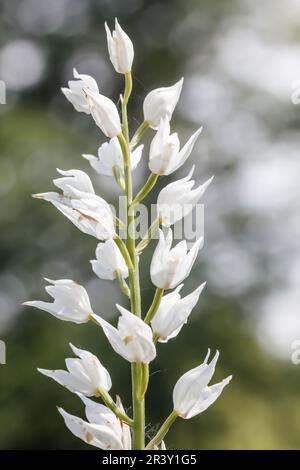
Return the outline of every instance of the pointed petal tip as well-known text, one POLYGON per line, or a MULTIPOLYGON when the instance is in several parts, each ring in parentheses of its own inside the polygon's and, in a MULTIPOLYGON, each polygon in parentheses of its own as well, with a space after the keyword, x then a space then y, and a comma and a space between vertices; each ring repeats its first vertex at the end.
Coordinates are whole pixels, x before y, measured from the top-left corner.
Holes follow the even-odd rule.
POLYGON ((200 295, 204 289, 206 285, 206 281, 204 282, 197 287, 193 292, 195 294, 199 294, 200 297, 200 295))
POLYGON ((87 154, 82 154, 81 156, 85 159, 90 162, 94 160, 97 160, 97 157, 93 156, 95 155, 87 154))
POLYGON ((175 288, 173 292, 180 292, 184 285, 184 283, 182 283, 175 288))
POLYGON ((66 413, 66 411, 61 407, 58 406, 56 407, 58 412, 60 413, 62 417, 65 417, 66 413))
POLYGON ((193 175, 195 168, 195 164, 193 164, 190 171, 189 172, 186 178, 188 182, 190 180, 193 175))
POLYGON ((197 140, 197 139, 202 132, 203 130, 203 126, 202 126, 198 128, 194 133, 192 137, 194 137, 195 140, 197 140))
POLYGON ((204 184, 203 182, 203 185, 205 189, 206 190, 210 184, 211 184, 214 179, 214 175, 208 179, 204 184))
MULTIPOLYGON (((202 126, 196 130, 187 141, 185 145, 188 144, 192 145, 192 146, 190 153, 192 151, 195 144, 199 136, 202 132, 203 128, 203 126, 202 126)), ((181 150, 185 147, 183 146, 181 150)))
POLYGON ((74 176, 74 173, 79 172, 82 170, 73 169, 67 170, 63 170, 59 168, 56 168, 56 170, 60 175, 65 176, 74 176))
POLYGON ((86 405, 89 403, 89 399, 81 393, 79 392, 75 392, 75 393, 82 402, 86 405))
POLYGON ((56 281, 46 277, 43 277, 43 279, 47 282, 52 283, 50 284, 55 284, 56 282, 56 281))
POLYGON ((70 342, 69 341, 69 345, 74 354, 76 354, 75 350, 78 349, 70 342))
POLYGON ((219 351, 220 350, 216 350, 215 354, 211 362, 211 363, 216 364, 216 363, 218 359, 220 354, 219 351))
POLYGON ((204 237, 202 236, 203 237, 199 237, 194 243, 191 249, 191 250, 196 247, 197 248, 200 250, 202 247, 203 249, 204 241, 204 237))
POLYGON ((118 304, 116 304, 116 306, 121 315, 128 315, 129 312, 132 316, 133 315, 132 312, 131 312, 124 307, 118 304))
POLYGON ((206 355, 204 361, 205 365, 207 363, 211 352, 210 348, 209 347, 206 355))

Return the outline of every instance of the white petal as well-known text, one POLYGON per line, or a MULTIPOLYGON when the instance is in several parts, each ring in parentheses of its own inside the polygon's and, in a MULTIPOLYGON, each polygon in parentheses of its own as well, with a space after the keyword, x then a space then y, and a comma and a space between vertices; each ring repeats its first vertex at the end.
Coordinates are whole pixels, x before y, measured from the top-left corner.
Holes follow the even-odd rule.
POLYGON ((112 280, 116 278, 116 270, 119 270, 123 278, 126 278, 128 275, 128 269, 121 253, 115 242, 112 240, 108 240, 104 243, 99 243, 96 250, 96 254, 97 260, 93 260, 91 261, 94 272, 102 279, 112 280))
POLYGON ((123 74, 127 73, 131 71, 132 64, 134 56, 134 50, 133 45, 129 37, 121 27, 115 18, 115 30, 112 35, 106 23, 105 22, 105 26, 107 37, 107 42, 110 59, 116 71, 123 74))
POLYGON ((164 174, 168 175, 175 171, 183 165, 186 161, 192 152, 195 144, 198 138, 202 131, 202 127, 200 127, 189 139, 184 146, 180 151, 177 156, 176 160, 175 160, 173 165, 171 166, 169 171, 164 174))
POLYGON ((190 294, 181 299, 179 294, 177 294, 178 288, 170 294, 163 297, 160 306, 151 323, 152 328, 154 333, 160 336, 160 342, 165 342, 174 337, 178 334, 190 315, 192 310, 195 306, 206 283, 204 283, 190 294))
POLYGON ((176 105, 179 99, 183 83, 183 77, 179 81, 172 86, 159 88, 152 91, 147 95, 144 101, 143 108, 145 121, 148 121, 153 129, 157 129, 159 125, 160 119, 167 117, 170 121, 176 105))
POLYGON ((70 197, 76 197, 76 194, 74 194, 73 189, 75 189, 84 192, 93 193, 95 192, 91 181, 88 175, 84 171, 74 169, 65 171, 58 169, 56 170, 64 177, 55 179, 54 178, 53 182, 56 186, 62 190, 65 196, 70 197))
POLYGON ((130 351, 126 347, 125 343, 122 340, 117 329, 111 325, 105 320, 97 315, 93 315, 94 320, 102 327, 104 333, 115 352, 130 362, 132 361, 132 357, 130 351))
POLYGON ((65 387, 70 391, 74 393, 80 392, 88 396, 92 396, 94 394, 94 390, 91 390, 90 384, 87 381, 76 378, 68 372, 63 370, 50 370, 38 368, 37 370, 44 375, 54 380, 61 385, 65 387))
POLYGON ((113 101, 103 95, 91 92, 89 89, 84 89, 87 96, 87 101, 90 107, 91 114, 95 121, 96 125, 98 125, 102 131, 106 136, 111 138, 116 136, 121 133, 121 124, 119 114, 117 108, 113 102, 113 101))
POLYGON ((104 367, 96 356, 88 351, 77 348, 70 343, 70 346, 74 353, 80 358, 86 374, 92 382, 95 389, 99 388, 103 388, 107 391, 109 391, 112 385, 111 379, 109 373, 105 367, 104 367))
POLYGON ((94 401, 88 398, 81 394, 77 394, 82 401, 85 405, 85 413, 87 418, 90 423, 95 424, 106 426, 109 426, 116 434, 121 436, 121 428, 119 419, 116 416, 109 408, 102 404, 94 401))
POLYGON ((201 413, 214 403, 221 394, 224 388, 231 380, 233 376, 229 376, 221 382, 213 385, 207 388, 206 392, 205 397, 200 397, 194 406, 189 412, 185 418, 185 419, 189 419, 201 413))
POLYGON ((156 350, 152 338, 152 331, 149 325, 145 324, 144 321, 120 305, 116 305, 121 314, 119 318, 118 325, 119 333, 122 339, 126 343, 126 347, 131 351, 132 362, 138 362, 149 363, 156 357, 156 350))
POLYGON ((203 400, 206 395, 206 388, 214 373, 217 360, 219 356, 219 352, 217 351, 212 361, 207 365, 208 355, 206 357, 204 362, 199 366, 185 373, 177 382, 174 388, 173 393, 174 409, 176 409, 181 417, 186 418, 188 417, 191 411, 199 401, 199 396, 203 400))
POLYGON ((117 436, 113 433, 109 427, 89 423, 77 417, 66 412, 62 409, 58 407, 58 410, 62 416, 65 422, 66 427, 77 437, 89 444, 104 450, 122 450, 123 446, 117 436))

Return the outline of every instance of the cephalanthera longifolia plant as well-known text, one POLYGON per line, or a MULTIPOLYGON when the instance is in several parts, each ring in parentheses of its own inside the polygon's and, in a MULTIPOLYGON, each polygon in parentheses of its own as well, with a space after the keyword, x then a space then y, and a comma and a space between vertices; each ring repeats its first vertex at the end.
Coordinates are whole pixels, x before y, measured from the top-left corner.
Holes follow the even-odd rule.
POLYGON ((61 192, 39 193, 36 197, 50 202, 83 232, 100 240, 96 249, 96 259, 91 261, 94 273, 101 279, 117 279, 121 290, 130 300, 130 310, 116 304, 120 314, 116 328, 94 313, 86 289, 71 280, 48 280, 47 290, 54 302, 34 301, 25 303, 49 312, 59 319, 80 324, 91 320, 100 326, 115 352, 131 363, 132 373, 132 417, 127 414, 119 397, 115 401, 109 392, 112 386, 110 374, 97 357, 89 352, 70 345, 75 357, 66 359, 67 370, 38 370, 78 395, 85 407, 86 421, 59 409, 66 425, 73 434, 89 444, 102 449, 165 449, 163 438, 177 417, 188 419, 206 410, 219 396, 231 377, 209 387, 218 358, 218 351, 210 362, 208 353, 203 363, 183 375, 175 385, 173 393, 173 409, 151 441, 145 444, 145 399, 149 377, 149 365, 156 357, 156 342, 165 343, 176 336, 186 322, 204 287, 204 283, 186 297, 181 296, 182 281, 189 275, 203 241, 198 239, 188 251, 185 239, 171 249, 173 238, 171 226, 191 212, 203 194, 211 180, 193 189, 192 170, 185 178, 166 185, 159 194, 157 204, 157 216, 142 239, 137 244, 135 233, 135 207, 151 191, 159 176, 169 175, 183 165, 191 153, 201 130, 196 131, 181 149, 177 133, 170 133, 170 121, 181 92, 183 78, 172 86, 153 90, 146 97, 143 104, 144 120, 131 138, 128 127, 127 108, 132 89, 131 69, 134 56, 133 44, 116 19, 113 34, 105 24, 110 59, 116 71, 124 75, 125 89, 121 101, 121 118, 114 102, 100 93, 96 81, 90 76, 74 72, 74 80, 69 81, 69 87, 61 90, 77 111, 91 115, 95 123, 109 140, 98 149, 98 156, 84 155, 97 173, 113 177, 126 197, 126 220, 122 221, 115 216, 110 205, 95 193, 90 177, 81 170, 58 171, 62 176, 52 181, 61 192), (139 274, 142 253, 159 228, 159 238, 150 267, 151 280, 156 289, 151 306, 146 314, 142 314, 139 274), (141 159, 144 145, 139 145, 144 132, 148 127, 156 131, 149 149, 149 166, 151 173, 143 188, 134 196, 132 188, 132 172, 141 159), (117 227, 126 231, 123 240, 117 232, 117 227), (103 404, 88 398, 97 396, 103 404), (164 233, 159 227, 166 227, 164 233))

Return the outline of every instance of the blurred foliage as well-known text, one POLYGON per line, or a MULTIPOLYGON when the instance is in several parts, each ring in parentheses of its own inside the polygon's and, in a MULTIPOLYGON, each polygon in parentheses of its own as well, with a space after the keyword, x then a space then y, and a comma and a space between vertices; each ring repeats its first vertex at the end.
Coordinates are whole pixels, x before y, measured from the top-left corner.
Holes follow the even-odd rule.
MULTIPOLYGON (((42 47, 47 63, 44 74, 30 87, 19 90, 8 89, 6 106, 0 108, 0 191, 2 198, 1 211, 0 336, 7 344, 7 365, 0 367, 0 449, 82 449, 87 447, 68 432, 56 410, 58 404, 72 413, 82 415, 82 404, 70 393, 37 373, 36 367, 59 368, 64 366, 63 359, 70 355, 69 342, 95 352, 110 370, 113 381, 113 392, 121 395, 126 404, 130 404, 129 366, 111 351, 102 333, 92 325, 78 326, 60 322, 41 312, 18 308, 21 302, 32 298, 45 298, 43 276, 54 278, 72 278, 86 285, 91 295, 95 310, 108 316, 113 314, 117 287, 93 278, 88 261, 94 256, 95 240, 79 232, 53 208, 30 198, 31 193, 51 190, 56 168, 82 168, 93 177, 101 195, 113 200, 109 185, 94 176, 80 154, 94 152, 103 139, 87 117, 76 113, 59 92, 59 88, 71 77, 72 66, 80 65, 84 55, 99 52, 99 61, 106 61, 108 65, 98 69, 92 60, 81 73, 98 72, 97 79, 101 85, 103 72, 104 91, 117 99, 122 85, 121 76, 112 78, 106 50, 103 22, 117 16, 136 44, 136 60, 134 72, 134 93, 130 111, 130 124, 134 128, 141 119, 141 103, 147 90, 164 83, 171 84, 184 74, 190 48, 200 54, 206 43, 212 44, 220 26, 220 21, 242 12, 239 1, 227 0, 222 2, 203 0, 186 2, 177 0, 83 1, 62 1, 69 13, 59 26, 50 28, 46 13, 53 3, 42 0, 38 4, 45 4, 44 13, 33 22, 28 24, 35 2, 5 1, 1 4, 0 39, 2 46, 12 40, 27 39, 34 41, 42 47), (194 13, 200 21, 190 30, 186 22, 194 13), (179 30, 181 40, 176 42, 175 36, 179 30)), ((264 352, 253 334, 254 324, 244 307, 245 295, 224 295, 209 285, 188 323, 178 338, 158 347, 159 357, 151 366, 152 378, 147 401, 148 434, 150 435, 170 410, 173 385, 182 373, 202 361, 208 347, 221 349, 221 356, 215 379, 221 379, 232 372, 234 379, 217 403, 201 416, 188 421, 178 420, 167 438, 167 447, 186 449, 282 449, 299 448, 300 435, 299 374, 293 366, 264 352)), ((210 258, 196 266, 187 289, 204 281, 210 258)), ((229 222, 233 236, 244 236, 248 224, 241 213, 229 222)), ((145 309, 151 301, 153 287, 142 270, 143 301, 145 309)), ((216 168, 221 178, 231 171, 231 165, 220 165, 213 159, 204 165, 208 174, 216 168)), ((269 285, 267 279, 248 294, 251 298, 269 285)), ((198 74, 205 73, 205 56, 198 68, 198 74)), ((175 116, 177 126, 185 130, 186 123, 175 116)), ((215 200, 205 208, 213 212, 219 201, 215 200)), ((201 144, 203 153, 207 151, 207 143, 201 144)), ((153 243, 146 258, 149 263, 153 243)), ((207 239, 207 245, 215 243, 207 239)))

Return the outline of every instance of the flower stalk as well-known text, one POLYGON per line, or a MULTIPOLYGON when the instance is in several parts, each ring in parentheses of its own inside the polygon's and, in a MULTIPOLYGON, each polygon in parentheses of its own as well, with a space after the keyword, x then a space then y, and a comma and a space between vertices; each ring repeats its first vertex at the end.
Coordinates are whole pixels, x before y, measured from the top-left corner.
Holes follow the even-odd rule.
POLYGON ((152 303, 145 317, 144 321, 146 324, 150 324, 156 313, 159 307, 162 298, 164 293, 164 289, 162 288, 156 288, 152 303))
POLYGON ((114 238, 114 240, 118 247, 130 271, 131 270, 132 271, 134 269, 130 253, 122 239, 116 234, 114 238))
POLYGON ((130 142, 130 148, 133 149, 140 141, 143 136, 144 133, 150 126, 149 122, 145 120, 142 123, 137 129, 132 138, 130 142))
POLYGON ((120 189, 123 191, 125 190, 125 186, 124 181, 121 175, 119 166, 118 165, 114 165, 112 169, 113 171, 114 177, 120 189))
POLYGON ((150 450, 159 445, 164 438, 168 432, 170 428, 177 418, 178 414, 174 409, 164 422, 153 439, 150 441, 146 447, 146 450, 150 450))
POLYGON ((109 203, 96 194, 90 176, 80 169, 57 170, 61 177, 52 180, 60 192, 47 192, 34 195, 34 197, 51 203, 82 232, 97 239, 95 259, 90 260, 92 269, 99 279, 117 280, 121 291, 130 299, 130 311, 116 303, 119 315, 116 327, 100 315, 95 314, 86 289, 71 279, 46 280, 49 284, 44 288, 51 298, 50 302, 35 300, 23 304, 48 312, 59 320, 81 324, 92 320, 102 331, 114 351, 131 364, 132 417, 128 416, 118 395, 115 402, 111 394, 112 382, 109 372, 93 353, 69 344, 76 358, 66 358, 66 370, 38 369, 40 373, 52 379, 76 395, 85 406, 86 420, 73 415, 60 408, 58 409, 68 429, 85 443, 101 449, 122 450, 165 449, 164 438, 177 417, 189 419, 203 412, 216 401, 232 376, 210 386, 220 352, 217 352, 209 363, 210 349, 202 363, 179 378, 173 389, 173 410, 145 448, 145 400, 149 379, 149 365, 157 356, 156 343, 166 343, 177 336, 186 323, 205 285, 201 284, 191 293, 182 298, 180 291, 195 262, 197 255, 203 244, 203 239, 197 239, 189 250, 185 239, 172 248, 173 236, 171 226, 188 215, 204 193, 213 178, 194 189, 193 168, 186 177, 170 183, 160 191, 157 201, 157 215, 140 242, 136 244, 136 229, 135 206, 145 198, 153 188, 159 176, 171 174, 183 165, 189 157, 201 132, 201 127, 190 137, 181 149, 178 134, 171 130, 171 118, 181 93, 183 78, 171 86, 158 88, 149 92, 143 103, 144 120, 130 140, 127 109, 132 90, 132 67, 135 51, 131 40, 115 18, 115 28, 112 32, 105 22, 108 50, 111 62, 116 72, 124 75, 124 92, 121 98, 121 117, 115 102, 100 93, 94 77, 74 71, 74 80, 68 82, 69 87, 61 89, 65 96, 78 112, 88 114, 108 139, 98 149, 97 155, 82 155, 98 174, 115 179, 120 189, 125 192, 126 206, 125 222, 115 216, 109 203), (158 230, 159 239, 151 261, 150 270, 151 282, 157 288, 147 314, 142 318, 139 267, 140 256, 158 230), (156 132, 150 145, 148 163, 151 174, 137 195, 133 196, 132 173, 141 159, 144 145, 138 145, 144 133, 149 127, 156 132), (90 397, 100 397, 104 403, 95 402, 90 397), (125 234, 125 242, 118 234, 125 234))
POLYGON ((142 252, 148 245, 154 236, 161 224, 161 218, 158 216, 152 223, 146 233, 141 240, 137 245, 136 250, 138 255, 142 253, 142 252))
POLYGON ((151 173, 145 185, 144 186, 138 193, 133 200, 131 204, 132 206, 137 204, 143 200, 150 192, 156 183, 158 176, 157 174, 151 173))
MULTIPOLYGON (((132 88, 131 72, 125 75, 125 86, 124 97, 122 103, 122 124, 123 134, 119 135, 118 137, 122 152, 124 161, 125 188, 127 203, 127 248, 132 263, 132 267, 129 271, 129 284, 131 304, 131 312, 141 318, 141 313, 140 286, 139 281, 139 270, 138 261, 135 244, 135 220, 134 209, 132 206, 132 177, 130 153, 129 137, 127 113, 127 106, 132 88)), ((138 363, 132 363, 132 390, 133 412, 133 448, 136 450, 144 449, 145 443, 144 431, 145 427, 145 410, 144 397, 141 397, 140 391, 142 378, 142 365, 138 363)))
POLYGON ((122 100, 122 131, 127 143, 129 143, 129 135, 128 124, 127 109, 127 105, 131 94, 132 88, 132 76, 130 72, 128 72, 124 74, 125 82, 125 89, 124 96, 122 100))
POLYGON ((130 426, 133 426, 133 420, 124 413, 117 405, 112 398, 108 392, 101 388, 102 389, 98 389, 98 393, 97 395, 102 398, 103 401, 108 408, 112 410, 119 419, 124 422, 130 426))
POLYGON ((130 298, 130 290, 126 282, 122 276, 120 270, 121 269, 117 269, 116 271, 115 269, 115 274, 119 284, 120 289, 126 296, 130 298))

